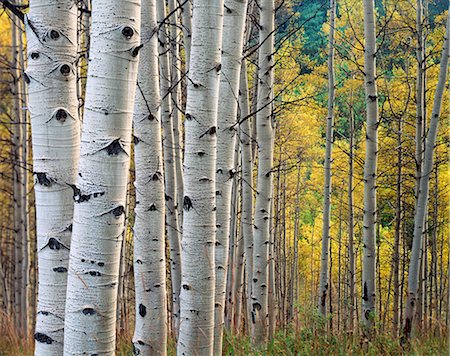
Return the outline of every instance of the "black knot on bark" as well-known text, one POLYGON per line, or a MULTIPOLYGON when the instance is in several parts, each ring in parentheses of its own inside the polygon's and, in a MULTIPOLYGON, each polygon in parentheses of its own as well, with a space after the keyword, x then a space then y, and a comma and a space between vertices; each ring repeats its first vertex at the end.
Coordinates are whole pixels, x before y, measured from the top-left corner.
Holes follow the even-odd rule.
POLYGON ((162 180, 162 176, 161 172, 155 172, 152 176, 152 180, 155 181, 160 181, 162 180))
POLYGON ((65 267, 57 267, 53 268, 53 271, 59 273, 65 273, 67 272, 67 268, 65 267))
POLYGON ((377 96, 375 95, 368 95, 368 98, 373 102, 377 100, 377 96))
POLYGON ((50 33, 50 38, 54 40, 57 40, 60 36, 59 32, 56 30, 51 30, 50 33))
POLYGON ((216 134, 216 128, 217 127, 213 126, 209 129, 209 134, 212 135, 216 134))
POLYGON ((53 237, 49 239, 48 243, 48 247, 53 250, 60 250, 61 246, 60 242, 54 238, 53 237))
POLYGON ((156 211, 157 209, 155 205, 156 204, 152 204, 149 209, 149 211, 156 211))
POLYGON ((185 116, 186 120, 192 120, 192 116, 188 113, 186 113, 185 116))
POLYGON ((112 210, 112 214, 117 218, 121 216, 123 213, 124 215, 125 209, 124 211, 124 206, 120 205, 121 206, 118 206, 112 210))
POLYGON ((187 196, 184 196, 183 205, 183 209, 188 211, 193 207, 191 199, 187 196))
POLYGON ((140 49, 145 45, 141 44, 138 46, 137 46, 132 50, 131 55, 133 57, 137 57, 137 54, 138 56, 140 49))
POLYGON ((96 313, 96 311, 92 308, 84 308, 82 311, 83 314, 86 315, 95 315, 96 313))
POLYGON ((133 142, 136 146, 140 141, 141 143, 141 138, 140 140, 137 136, 133 136, 133 142))
POLYGON ((254 310, 260 311, 262 308, 261 304, 257 302, 254 302, 252 306, 253 307, 253 311, 254 310))
POLYGON ((36 179, 37 183, 43 186, 50 187, 55 181, 46 174, 48 173, 40 172, 35 172, 36 179))
POLYGON ((60 71, 63 76, 69 76, 71 71, 71 69, 69 65, 68 64, 64 64, 60 67, 60 71))
POLYGON ((29 76, 25 73, 23 73, 24 77, 26 83, 29 84, 30 83, 30 79, 29 76))
POLYGON ((141 317, 145 317, 146 313, 146 306, 142 304, 139 304, 139 314, 141 317))
POLYGON ((63 109, 58 109, 55 114, 55 118, 59 121, 64 123, 68 116, 67 112, 63 109))
POLYGON ((39 53, 37 52, 32 52, 30 56, 31 58, 31 59, 35 60, 39 58, 39 53))
POLYGON ((101 276, 101 273, 97 271, 88 271, 90 272, 85 272, 88 274, 92 276, 97 277, 101 276))
POLYGON ((121 144, 120 139, 116 139, 113 141, 105 148, 109 156, 110 155, 117 155, 121 152, 126 153, 121 144))
POLYGON ((182 287, 184 290, 190 290, 190 288, 187 284, 183 284, 182 287))
POLYGON ((47 335, 39 332, 36 332, 34 335, 34 337, 36 341, 41 343, 52 344, 54 341, 54 339, 53 339, 47 335))
POLYGON ((130 39, 134 34, 134 32, 132 28, 128 26, 125 26, 122 30, 122 34, 125 38, 130 39))

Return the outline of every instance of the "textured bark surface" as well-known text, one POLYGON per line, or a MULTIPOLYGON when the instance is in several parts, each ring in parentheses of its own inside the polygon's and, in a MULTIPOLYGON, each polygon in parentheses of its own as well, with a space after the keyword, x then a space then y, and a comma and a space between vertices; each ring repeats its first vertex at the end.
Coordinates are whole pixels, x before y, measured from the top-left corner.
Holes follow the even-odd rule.
POLYGON ((72 186, 75 203, 72 240, 70 255, 64 334, 64 355, 72 355, 84 353, 93 354, 113 354, 115 350, 115 333, 118 277, 125 216, 126 194, 130 157, 132 117, 138 65, 138 54, 140 47, 140 1, 114 1, 98 0, 93 2, 90 61, 87 82, 85 112, 83 124, 78 178, 76 184, 72 186))
POLYGON ((193 8, 191 57, 187 90, 187 99, 185 131, 184 194, 183 206, 182 273, 182 285, 180 297, 181 309, 180 327, 177 351, 178 355, 209 355, 213 353, 215 268, 214 257, 216 221, 215 210, 215 189, 217 116, 223 13, 223 0, 211 0, 209 1, 196 1, 193 8))
POLYGON ((254 226, 253 268, 252 287, 252 341, 257 345, 263 344, 267 340, 268 324, 268 266, 270 235, 270 219, 272 203, 272 190, 273 176, 272 172, 273 160, 273 138, 274 134, 272 118, 273 78, 273 66, 274 38, 273 34, 274 24, 274 0, 262 0, 260 4, 260 27, 259 40, 260 44, 258 56, 258 85, 256 121, 257 129, 258 155, 257 194, 256 199, 254 226))
POLYGON ((158 64, 158 46, 156 14, 156 0, 143 0, 141 10, 141 42, 144 46, 140 53, 139 69, 135 103, 134 124, 135 167, 136 177, 135 184, 136 194, 135 223, 133 231, 134 241, 134 270, 136 321, 133 342, 135 355, 165 355, 167 347, 167 310, 166 287, 165 230, 165 207, 164 184, 160 105, 161 101, 160 94, 158 64))
POLYGON ((166 209, 166 224, 167 234, 170 246, 170 258, 171 270, 173 314, 173 330, 176 335, 179 328, 180 306, 179 298, 181 281, 181 259, 180 252, 181 248, 180 243, 181 237, 178 216, 177 187, 175 160, 175 150, 172 102, 171 101, 172 94, 170 78, 169 43, 167 33, 165 5, 163 1, 156 1, 157 17, 159 28, 158 34, 159 42, 160 85, 162 102, 161 103, 161 117, 163 133, 164 170, 166 209))
POLYGON ((432 113, 427 137, 425 145, 424 159, 423 161, 414 222, 414 232, 408 278, 408 289, 407 300, 405 310, 405 319, 403 329, 403 337, 406 339, 410 337, 414 321, 415 310, 418 299, 420 258, 422 250, 422 238, 424 233, 426 212, 427 210, 429 194, 429 182, 430 176, 433 170, 434 148, 436 140, 445 84, 447 79, 448 66, 450 54, 450 12, 447 19, 447 26, 442 53, 439 72, 438 83, 436 87, 432 113))
POLYGON ((331 193, 331 181, 332 173, 331 169, 332 161, 332 150, 334 126, 334 113, 335 91, 334 56, 334 39, 335 23, 336 1, 330 0, 330 4, 329 27, 330 25, 329 40, 328 69, 328 109, 326 129, 326 146, 324 168, 324 191, 323 214, 321 265, 318 307, 321 314, 326 317, 326 303, 327 295, 330 283, 329 282, 328 264, 329 258, 328 252, 330 243, 331 193))
POLYGON ((34 0, 30 2, 30 10, 26 20, 28 63, 26 77, 29 82, 29 110, 31 118, 33 158, 35 181, 36 219, 38 265, 39 271, 38 278, 39 282, 36 327, 34 336, 36 341, 35 355, 61 355, 63 350, 64 311, 65 305, 68 266, 73 214, 73 192, 70 186, 75 185, 79 147, 79 128, 76 69, 77 53, 77 6, 72 0, 53 2, 34 0))
POLYGON ((226 285, 231 214, 231 196, 235 167, 234 156, 236 136, 239 82, 242 57, 247 1, 237 0, 225 0, 224 4, 225 8, 223 23, 222 52, 218 111, 216 179, 216 232, 215 255, 216 273, 215 296, 215 317, 214 354, 220 355, 222 351, 222 343, 225 307, 226 285))
POLYGON ((362 319, 366 334, 371 334, 375 317, 376 275, 376 226, 377 220, 376 187, 378 143, 378 103, 376 79, 376 39, 374 7, 374 0, 364 0, 364 59, 365 86, 366 104, 366 147, 364 171, 364 201, 363 224, 363 247, 362 296, 362 319))
MULTIPOLYGON (((244 248, 245 280, 247 300, 246 303, 246 321, 251 320, 251 291, 252 281, 253 259, 253 167, 252 142, 250 119, 248 117, 250 112, 249 101, 249 94, 246 62, 243 61, 241 68, 239 97, 240 103, 240 118, 248 118, 240 123, 240 128, 241 132, 240 137, 242 161, 241 176, 242 212, 241 213, 241 226, 244 248)), ((248 328, 247 332, 250 332, 250 328, 248 328)))

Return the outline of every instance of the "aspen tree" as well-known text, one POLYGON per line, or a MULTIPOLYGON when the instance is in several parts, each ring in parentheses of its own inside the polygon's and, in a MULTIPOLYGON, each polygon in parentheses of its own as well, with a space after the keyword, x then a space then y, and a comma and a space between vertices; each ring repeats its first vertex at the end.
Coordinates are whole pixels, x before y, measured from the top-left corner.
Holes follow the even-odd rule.
MULTIPOLYGON (((249 114, 250 114, 249 95, 247 72, 246 62, 244 59, 241 68, 239 98, 240 117, 244 120, 240 122, 240 128, 241 132, 240 137, 242 161, 241 176, 242 212, 241 213, 241 226, 244 248, 245 277, 246 301, 246 313, 247 321, 251 320, 251 291, 252 279, 253 257, 253 165, 252 142, 252 136, 249 114)), ((250 332, 249 328, 247 331, 250 332)))
POLYGON ((262 0, 260 4, 260 24, 258 60, 258 85, 256 118, 258 150, 258 167, 254 224, 253 270, 252 285, 252 337, 254 344, 261 345, 267 340, 268 324, 268 273, 270 233, 269 229, 272 203, 273 161, 273 138, 274 132, 272 118, 273 81, 274 29, 274 0, 262 0))
POLYGON ((179 319, 180 305, 179 298, 181 282, 181 258, 180 254, 181 246, 180 244, 181 238, 179 222, 177 194, 178 187, 176 178, 174 128, 172 105, 171 98, 173 93, 171 92, 169 51, 166 21, 165 1, 156 1, 157 17, 159 28, 158 36, 159 40, 160 87, 162 100, 161 105, 161 122, 163 129, 163 142, 164 163, 165 185, 166 207, 166 224, 167 232, 170 248, 170 255, 172 290, 173 332, 177 334, 179 327, 179 319))
POLYGON ((363 254, 362 277, 362 316, 365 334, 369 336, 372 332, 375 318, 376 252, 376 225, 377 219, 376 186, 378 142, 378 102, 376 78, 376 39, 374 5, 374 0, 364 0, 363 4, 364 10, 364 62, 365 84, 366 106, 366 147, 364 171, 364 200, 363 223, 363 254))
POLYGON ((133 231, 134 241, 134 268, 136 321, 133 341, 135 354, 144 355, 165 355, 167 347, 167 310, 166 287, 165 230, 165 207, 163 162, 161 134, 160 95, 158 63, 158 46, 156 12, 156 0, 143 0, 141 10, 141 42, 143 46, 140 55, 138 78, 135 103, 134 124, 135 169, 136 175, 135 185, 136 193, 135 222, 133 231))
POLYGON ((236 137, 239 82, 241 65, 247 5, 247 1, 237 0, 224 0, 225 9, 223 23, 222 52, 218 110, 217 129, 216 193, 216 217, 215 270, 216 275, 215 294, 215 321, 214 354, 220 355, 222 351, 222 343, 224 319, 229 242, 231 215, 231 198, 233 179, 235 172, 234 152, 236 137))
POLYGON ((433 170, 434 152, 434 148, 436 140, 445 84, 447 79, 448 66, 450 54, 450 10, 447 19, 447 27, 443 45, 438 82, 436 87, 433 106, 427 138, 425 142, 425 146, 424 157, 421 171, 420 184, 419 188, 414 221, 414 233, 408 277, 408 289, 407 300, 405 308, 405 319, 403 329, 403 341, 411 337, 411 333, 414 321, 415 311, 418 296, 419 280, 419 271, 422 241, 429 195, 429 182, 430 176, 433 170))
POLYGON ((215 184, 217 132, 217 117, 219 89, 219 76, 221 65, 221 44, 222 38, 223 0, 197 0, 193 6, 191 56, 188 81, 185 128, 184 195, 183 205, 182 274, 182 286, 180 296, 181 313, 180 318, 180 326, 177 350, 178 355, 213 355, 214 321, 214 306, 215 268, 214 257, 216 224, 215 207, 215 184))
POLYGON ((73 213, 73 192, 71 187, 75 184, 79 151, 79 127, 76 68, 77 54, 77 5, 72 1, 67 0, 56 2, 32 0, 26 22, 28 65, 26 72, 26 79, 29 84, 29 108, 31 123, 34 174, 35 178, 36 223, 38 266, 38 294, 36 324, 34 336, 36 342, 35 355, 61 355, 63 351, 64 320, 68 265, 73 213))
POLYGON ((321 266, 320 275, 320 281, 318 307, 321 314, 326 317, 326 302, 328 290, 330 285, 329 280, 328 266, 329 256, 328 252, 330 241, 330 225, 331 203, 331 180, 332 150, 334 126, 334 113, 335 91, 334 56, 334 40, 335 22, 336 0, 330 0, 330 23, 329 43, 328 66, 328 109, 326 131, 326 147, 324 168, 325 172, 324 177, 324 192, 323 215, 322 240, 321 266))
POLYGON ((97 0, 93 2, 90 61, 87 81, 85 110, 82 132, 79 167, 76 185, 72 186, 75 203, 72 240, 70 255, 64 333, 64 355, 73 355, 82 353, 97 354, 113 354, 115 350, 115 336, 117 296, 121 247, 123 235, 131 140, 133 106, 138 66, 138 54, 141 47, 140 38, 140 2, 127 0, 115 1, 97 0))

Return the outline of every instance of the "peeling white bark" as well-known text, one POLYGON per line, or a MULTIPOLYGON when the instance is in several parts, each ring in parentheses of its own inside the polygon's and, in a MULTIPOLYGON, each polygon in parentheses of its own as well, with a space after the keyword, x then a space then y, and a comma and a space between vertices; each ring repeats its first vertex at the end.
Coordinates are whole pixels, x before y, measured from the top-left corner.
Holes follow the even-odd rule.
POLYGON ((61 355, 63 350, 64 315, 70 242, 71 237, 73 210, 73 190, 69 187, 75 183, 79 150, 79 128, 76 69, 77 53, 77 8, 75 3, 69 0, 56 2, 32 0, 26 21, 28 64, 26 73, 29 84, 29 110, 31 118, 33 158, 35 182, 37 246, 39 274, 37 314, 35 334, 35 355, 61 355))
POLYGON ((257 194, 255 207, 254 230, 252 293, 252 341, 257 345, 263 344, 267 340, 268 324, 268 273, 270 233, 270 224, 273 177, 272 171, 273 161, 273 138, 274 134, 272 116, 273 83, 274 25, 274 0, 261 0, 260 5, 260 29, 259 38, 260 44, 258 56, 258 87, 256 120, 257 130, 258 154, 257 194))
POLYGON ((160 94, 158 64, 158 46, 156 12, 156 0, 142 0, 141 15, 141 42, 144 46, 140 53, 138 80, 136 95, 134 121, 135 170, 136 174, 135 186, 136 192, 135 223, 133 231, 134 241, 134 268, 136 320, 133 341, 135 355, 165 355, 167 347, 167 311, 166 286, 165 229, 164 171, 163 166, 160 105, 161 101, 160 94))
POLYGON ((125 0, 117 1, 95 0, 93 4, 90 60, 87 82, 85 111, 82 132, 80 161, 77 182, 73 189, 75 204, 73 223, 72 244, 70 254, 64 333, 64 355, 95 354, 115 354, 115 337, 117 292, 121 245, 124 226, 126 195, 130 154, 133 107, 138 65, 138 54, 140 47, 140 0, 125 0))
POLYGON ((213 351, 214 321, 214 292, 215 280, 214 251, 216 223, 215 204, 216 138, 220 63, 223 14, 223 0, 211 0, 194 2, 192 43, 188 85, 185 128, 184 201, 182 253, 182 285, 180 297, 181 307, 181 318, 177 354, 182 355, 211 355, 213 351))
POLYGON ((215 303, 215 319, 214 354, 218 355, 222 354, 222 344, 226 289, 226 280, 228 264, 228 256, 231 214, 231 198, 233 179, 235 171, 234 153, 236 138, 239 80, 241 67, 245 24, 247 5, 247 1, 237 0, 224 0, 224 10, 221 67, 218 110, 216 178, 216 225, 215 262, 216 268, 215 303))

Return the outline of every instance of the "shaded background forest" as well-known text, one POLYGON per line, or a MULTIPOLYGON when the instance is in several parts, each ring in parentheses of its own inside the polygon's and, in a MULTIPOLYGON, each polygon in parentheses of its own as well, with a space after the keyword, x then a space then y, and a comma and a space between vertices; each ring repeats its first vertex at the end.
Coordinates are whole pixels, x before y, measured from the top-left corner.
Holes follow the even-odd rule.
MULTIPOLYGON (((309 326, 315 322, 328 323, 330 330, 338 334, 349 331, 350 301, 348 283, 348 241, 353 229, 356 266, 356 321, 360 319, 363 200, 363 175, 365 144, 365 110, 363 64, 363 26, 361 1, 339 0, 336 23, 336 93, 331 222, 330 273, 331 286, 327 306, 331 316, 322 321, 313 311, 317 304, 320 265, 325 137, 328 92, 327 83, 328 2, 306 1, 278 1, 276 16, 275 90, 274 209, 272 228, 274 245, 275 285, 274 296, 277 307, 277 326, 282 330, 290 325, 298 329, 309 326), (350 209, 349 198, 351 194, 353 198, 353 224, 349 224, 350 209), (349 186, 350 175, 354 182, 349 186)), ((417 61, 416 57, 415 2, 400 0, 375 1, 377 10, 378 52, 377 62, 380 118, 379 128, 377 259, 378 320, 377 329, 397 335, 402 324, 414 223, 416 170, 415 151, 416 109, 415 92, 417 61), (397 235, 400 253, 397 259, 393 250, 397 235)), ((24 224, 28 243, 29 266, 26 275, 29 280, 27 288, 31 310, 35 309, 36 252, 30 136, 25 102, 15 102, 15 90, 25 90, 18 83, 23 82, 23 70, 13 55, 24 41, 23 32, 13 47, 11 24, 19 20, 1 9, 0 24, 0 141, 0 323, 5 329, 3 335, 12 331, 5 326, 14 323, 15 283, 25 275, 18 273, 17 248, 22 249, 22 241, 16 241, 17 229, 24 224), (21 181, 26 191, 24 222, 18 221, 13 182, 20 173, 20 167, 28 173, 21 181), (18 148, 15 135, 19 130, 27 144, 25 148, 18 148), (22 107, 21 111, 14 111, 14 105, 22 107)), ((436 148, 435 167, 430 179, 430 197, 421 271, 420 306, 418 310, 419 332, 444 333, 449 319, 449 216, 450 184, 448 155, 449 133, 450 93, 447 81, 436 148)), ((426 28, 426 103, 430 113, 437 79, 447 5, 445 0, 429 0, 426 28)), ((119 290, 118 329, 124 335, 129 335, 134 313, 132 239, 134 188, 130 182, 126 237, 122 252, 121 273, 123 277, 119 290)), ((256 36, 251 38, 246 47, 251 97, 254 97, 256 36)), ((227 307, 228 329, 234 326, 234 304, 230 289, 227 307)), ((233 243, 241 238, 240 228, 238 224, 233 227, 231 259, 237 255, 233 243)), ((235 214, 240 215, 240 194, 235 194, 235 214)), ((238 165, 234 189, 239 190, 240 178, 238 165)), ((30 312, 26 317, 32 326, 34 314, 30 312)), ((229 282, 236 277, 230 268, 229 282)), ((230 266, 237 264, 236 259, 230 261, 230 266)))

